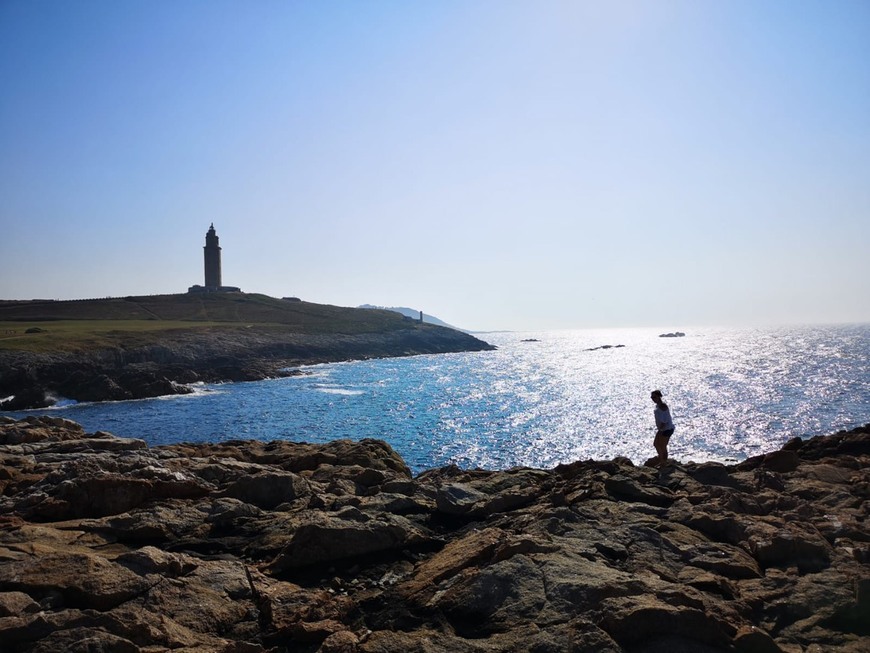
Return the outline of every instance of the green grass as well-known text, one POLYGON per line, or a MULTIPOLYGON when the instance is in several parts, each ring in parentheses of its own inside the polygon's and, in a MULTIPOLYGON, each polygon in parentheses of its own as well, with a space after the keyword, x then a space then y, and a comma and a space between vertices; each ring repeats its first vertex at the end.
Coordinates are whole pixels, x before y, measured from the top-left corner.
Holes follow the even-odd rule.
POLYGON ((415 324, 397 313, 380 310, 358 309, 283 300, 256 294, 229 293, 149 296, 70 301, 0 301, 0 350, 19 350, 35 352, 76 351, 109 347, 142 345, 159 342, 160 333, 186 331, 206 328, 239 329, 253 326, 293 333, 312 334, 363 333, 412 328, 415 324), (25 334, 26 330, 35 326, 44 332, 25 334))
POLYGON ((188 322, 172 321, 102 320, 56 320, 58 321, 18 322, 0 322, 0 350, 27 351, 38 353, 84 351, 118 346, 122 344, 129 347, 154 343, 161 335, 171 331, 201 329, 222 324, 205 322, 195 325, 188 322), (27 330, 34 327, 42 330, 37 333, 26 333, 27 330))
POLYGON ((292 302, 257 294, 229 293, 211 293, 207 294, 186 294, 66 301, 44 301, 38 300, 22 302, 0 301, 0 321, 46 321, 62 319, 83 320, 168 320, 273 323, 301 325, 345 325, 366 324, 383 326, 401 323, 402 317, 392 312, 356 309, 303 302, 292 302))

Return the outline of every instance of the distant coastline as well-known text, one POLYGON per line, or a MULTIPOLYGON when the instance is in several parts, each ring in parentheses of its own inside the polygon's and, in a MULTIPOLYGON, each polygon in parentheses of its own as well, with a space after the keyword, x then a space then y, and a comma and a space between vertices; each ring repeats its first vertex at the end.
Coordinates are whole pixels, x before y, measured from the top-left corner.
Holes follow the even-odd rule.
POLYGON ((51 406, 58 396, 79 401, 119 400, 189 393, 188 384, 196 382, 251 381, 293 374, 288 368, 327 362, 492 349, 491 345, 464 332, 409 320, 392 311, 346 308, 239 293, 216 293, 212 294, 166 295, 95 300, 0 302, 0 410, 19 410, 51 406))

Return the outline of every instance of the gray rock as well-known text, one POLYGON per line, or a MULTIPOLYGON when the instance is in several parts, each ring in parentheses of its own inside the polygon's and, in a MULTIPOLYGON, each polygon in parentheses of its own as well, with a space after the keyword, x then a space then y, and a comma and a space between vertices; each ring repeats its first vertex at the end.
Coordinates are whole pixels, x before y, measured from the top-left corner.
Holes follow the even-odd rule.
POLYGON ((309 496, 311 492, 308 482, 297 474, 286 472, 263 472, 252 476, 244 476, 231 483, 222 494, 265 509, 274 508, 280 504, 290 502, 309 496))
POLYGON ((245 441, 149 448, 53 419, 0 420, 0 642, 17 653, 62 650, 172 650, 259 653, 279 649, 341 653, 430 651, 536 653, 572 651, 699 653, 838 650, 854 653, 870 649, 870 584, 867 579, 866 506, 870 491, 870 429, 790 444, 786 455, 761 456, 738 465, 684 464, 651 471, 622 460, 577 462, 550 470, 466 471, 452 465, 411 477, 404 462, 384 443, 341 441, 324 445, 245 441))

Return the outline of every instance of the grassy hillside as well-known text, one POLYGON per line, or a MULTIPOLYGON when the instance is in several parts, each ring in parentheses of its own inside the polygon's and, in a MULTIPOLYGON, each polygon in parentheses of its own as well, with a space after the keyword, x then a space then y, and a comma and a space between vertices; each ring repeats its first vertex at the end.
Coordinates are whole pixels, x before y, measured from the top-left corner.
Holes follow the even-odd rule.
POLYGON ((229 293, 184 294, 69 301, 0 301, 0 349, 38 352, 67 351, 113 346, 123 341, 126 346, 145 344, 159 339, 162 332, 211 328, 238 329, 256 327, 301 334, 353 334, 383 332, 412 328, 414 323, 400 315, 386 310, 366 310, 283 300, 257 294, 229 293))
POLYGON ((348 308, 284 300, 254 294, 218 293, 71 301, 0 301, 0 410, 20 410, 50 406, 59 396, 78 401, 126 400, 189 392, 187 385, 194 382, 251 381, 289 374, 288 368, 309 364, 388 357, 490 350, 492 346, 466 333, 409 319, 398 313, 385 310, 348 308))

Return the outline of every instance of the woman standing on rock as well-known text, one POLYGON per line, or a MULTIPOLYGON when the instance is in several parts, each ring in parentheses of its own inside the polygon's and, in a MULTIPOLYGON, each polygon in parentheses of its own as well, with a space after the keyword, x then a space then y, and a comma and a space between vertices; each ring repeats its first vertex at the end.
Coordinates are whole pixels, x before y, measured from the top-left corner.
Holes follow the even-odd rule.
POLYGON ((666 462, 668 458, 668 454, 667 447, 669 440, 675 429, 669 408, 663 401, 661 390, 654 390, 651 394, 651 399, 656 405, 654 411, 654 415, 657 431, 654 440, 654 446, 658 454, 658 465, 663 466, 666 462))

